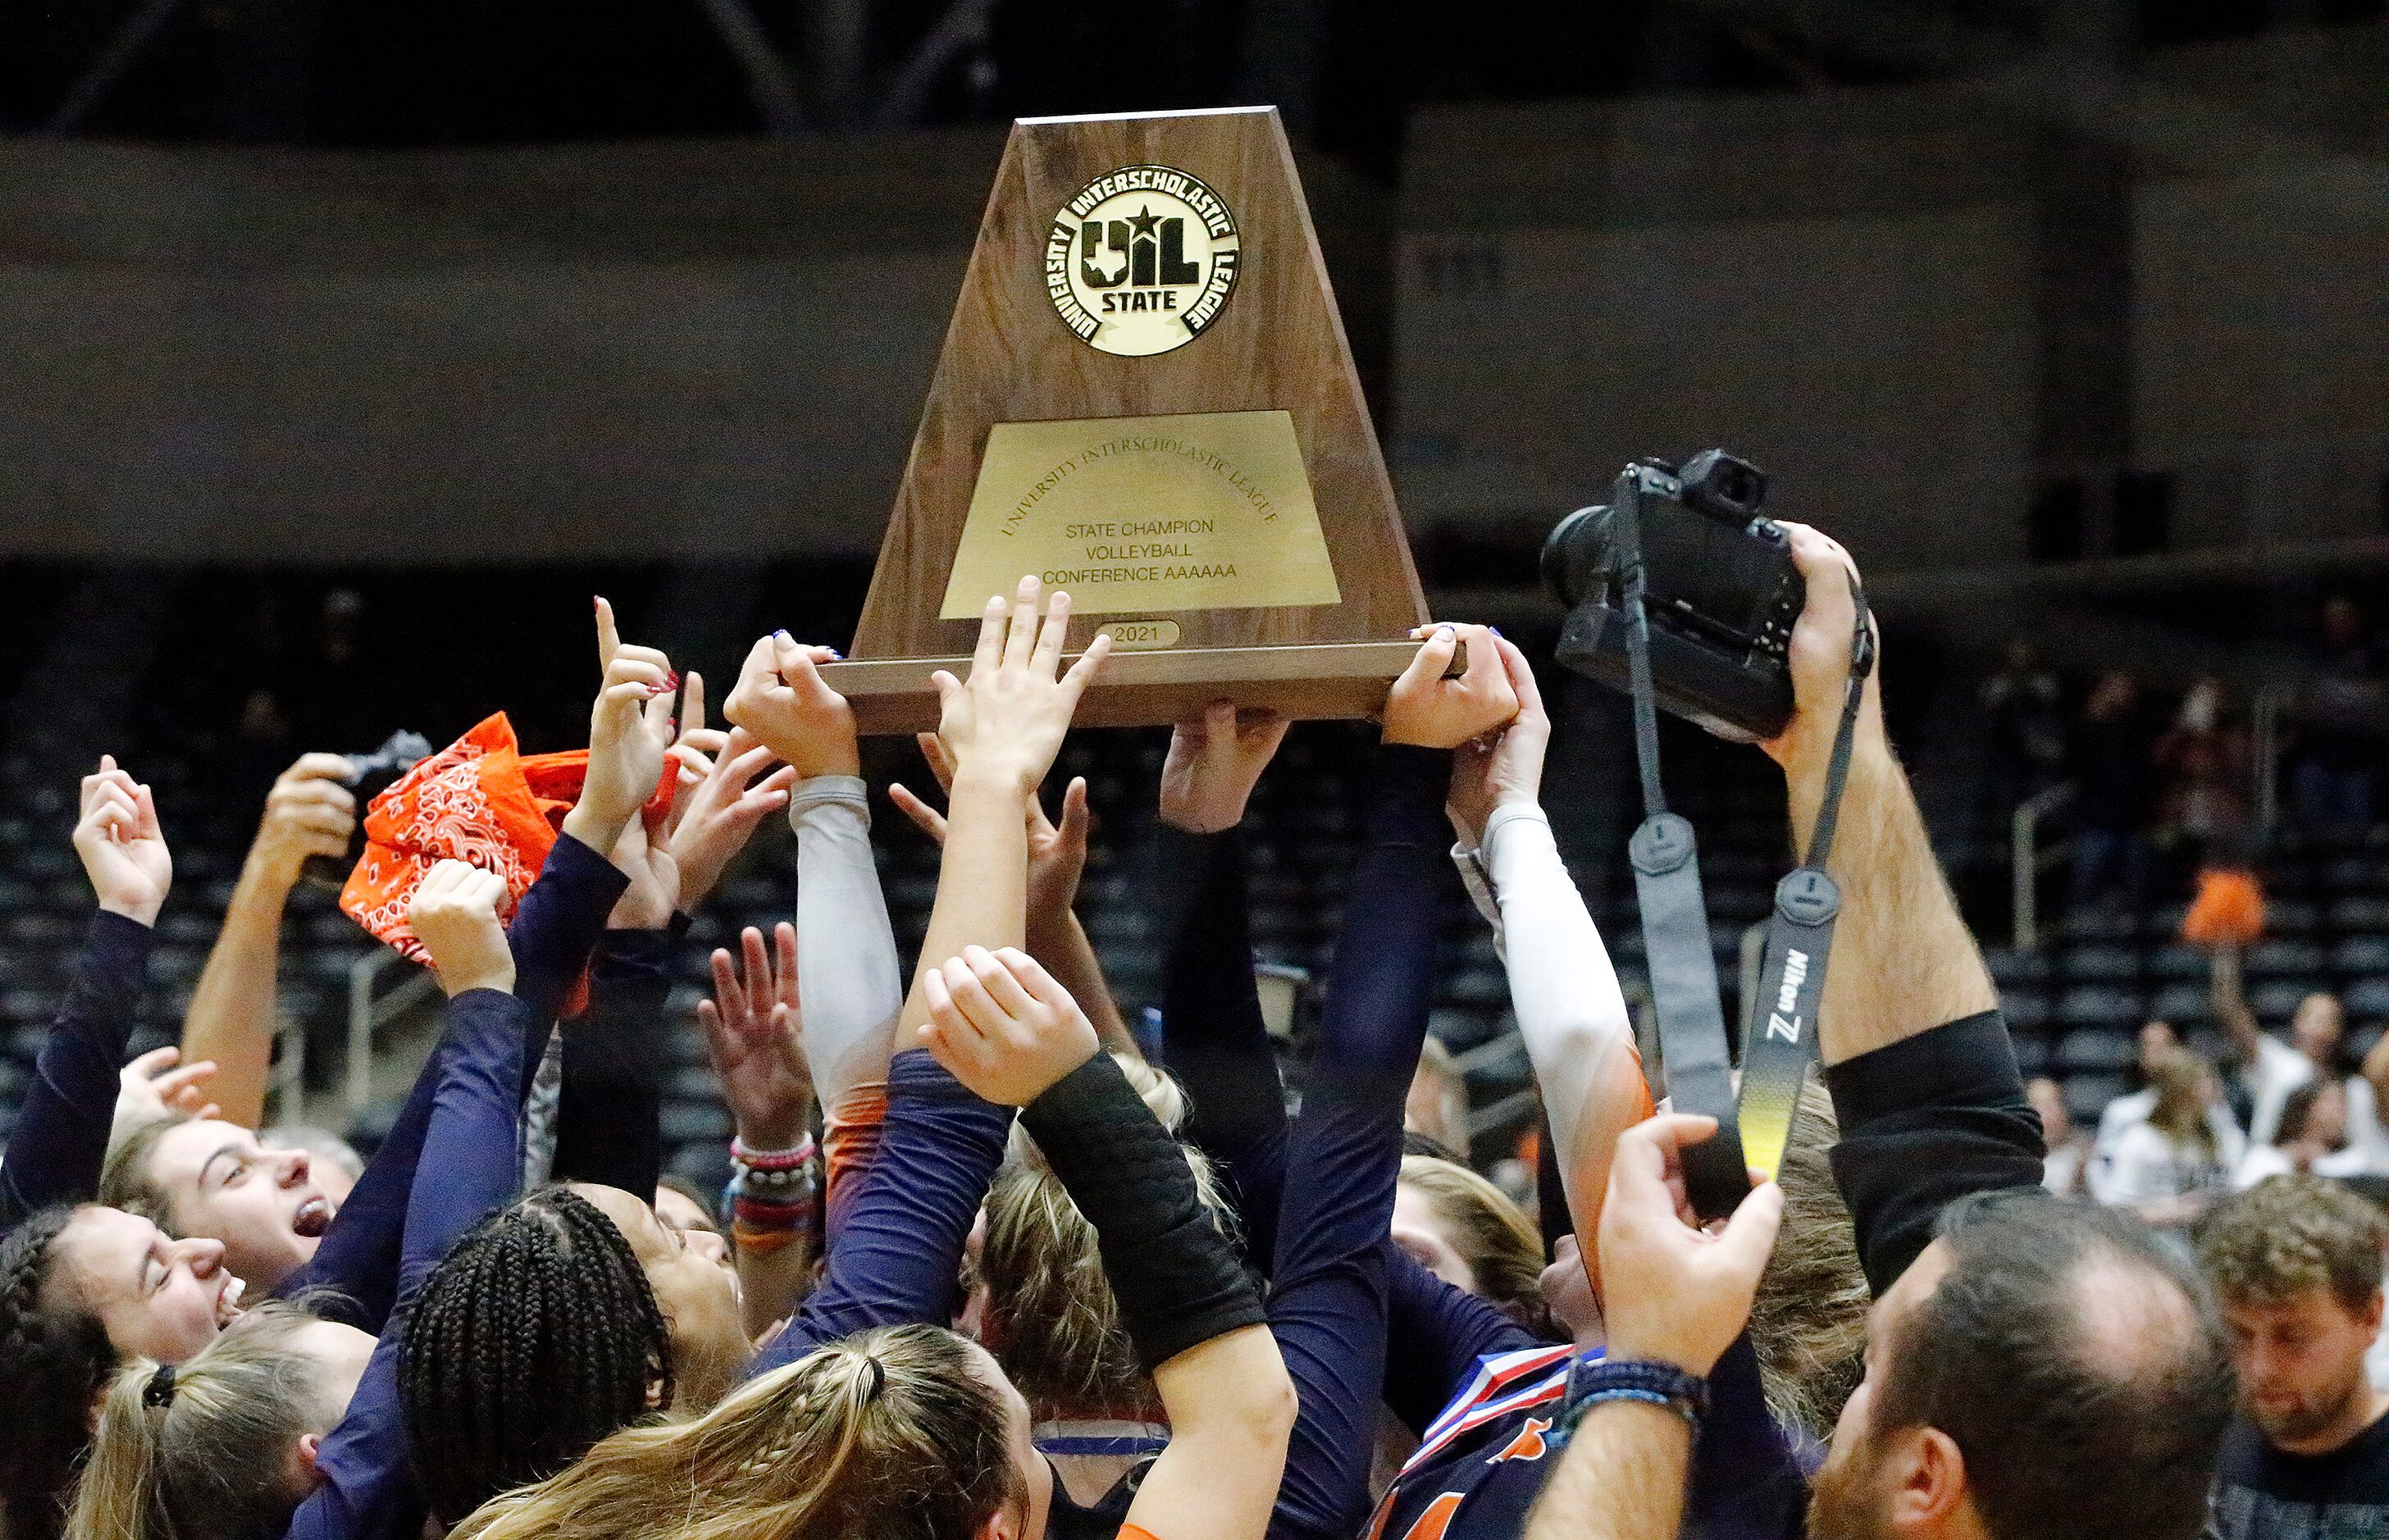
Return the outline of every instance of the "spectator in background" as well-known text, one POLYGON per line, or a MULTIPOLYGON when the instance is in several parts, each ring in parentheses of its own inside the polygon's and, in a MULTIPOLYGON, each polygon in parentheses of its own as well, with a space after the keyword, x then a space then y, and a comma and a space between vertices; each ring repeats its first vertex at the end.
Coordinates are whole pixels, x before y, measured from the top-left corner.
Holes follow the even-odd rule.
POLYGON ((2161 840, 2169 847, 2186 847, 2197 863, 2218 854, 2233 854, 2244 838, 2247 827, 2251 756, 2245 732, 2227 723, 2221 682, 2206 677, 2194 682, 2184 695, 2173 724, 2155 743, 2151 755, 2160 782, 2159 812, 2161 840))
POLYGON ((2137 682, 2129 673, 2116 669, 2102 676, 2090 694, 2076 729, 2072 755, 2078 791, 2075 802, 2078 829, 2071 897, 2076 907, 2086 906, 2121 888, 2127 901, 2137 901, 2144 888, 2146 856, 2144 833, 2149 808, 2150 740, 2140 714, 2137 682))
POLYGON ((2027 1101, 2040 1118, 2047 1152, 2044 1161, 2044 1186, 2052 1193, 2068 1198, 2086 1195, 2091 1165, 2092 1143, 2072 1122, 2061 1088, 2051 1077, 2037 1076, 2026 1087, 2027 1101))
POLYGON ((1984 786, 1987 811, 1996 819, 2006 820, 2020 803, 2063 780, 2067 745, 2062 687, 2055 674, 2040 665, 2031 643, 2020 638, 2009 643, 2000 670, 1984 681, 1978 696, 1985 721, 1987 752, 1984 786))
POLYGON ((2293 1173, 2341 1177, 2360 1174, 2366 1165, 2364 1152, 2348 1146, 2348 1097, 2345 1084, 2335 1078, 2318 1076, 2298 1087, 2286 1097, 2273 1143, 2252 1145, 2234 1176, 2234 1187, 2249 1189, 2270 1177, 2293 1173))
POLYGON ((2306 704, 2307 726, 2300 732, 2298 757, 2292 773, 2293 801, 2301 821, 2315 829, 2352 834, 2369 827, 2374 815, 2376 783, 2383 754, 2383 722, 2389 718, 2389 663, 2384 662, 2383 643, 2354 600, 2344 594, 2326 599, 2320 615, 2321 668, 2306 704))
POLYGON ((2203 1214, 2244 1157, 2244 1143, 2234 1127, 2229 1139, 2219 1137, 2211 1116, 2221 1100, 2217 1078, 2205 1063, 2185 1050, 2171 1050, 2156 1055, 2151 1068, 2155 1101, 2147 1121, 2127 1130, 2118 1139, 2111 1165, 2100 1176, 2095 1195, 2105 1203, 2132 1209, 2152 1227, 2185 1229, 2203 1214))
MULTIPOLYGON (((2095 1135, 2089 1180, 2095 1185, 2101 1173, 2112 1165, 2116 1146, 2127 1131, 2147 1122, 2157 1102, 2153 1064, 2164 1055, 2184 1048, 2179 1036, 2168 1022, 2152 1019, 2140 1027, 2135 1074, 2140 1088, 2112 1099, 2102 1110, 2095 1135)), ((2229 1144, 2239 1137, 2239 1125, 2228 1101, 2219 1101, 2209 1109, 2208 1121, 2219 1145, 2229 1144)))
POLYGON ((2224 1540, 2306 1540, 2389 1534, 2389 1395, 2370 1385, 2365 1361, 2383 1324, 2383 1248, 2389 1243, 2389 1227, 2370 1203, 2312 1175, 2271 1179, 2218 1205, 2199 1239, 2199 1257, 2220 1299, 2239 1374, 2241 1407, 2225 1437, 2217 1472, 2213 1531, 2224 1540))

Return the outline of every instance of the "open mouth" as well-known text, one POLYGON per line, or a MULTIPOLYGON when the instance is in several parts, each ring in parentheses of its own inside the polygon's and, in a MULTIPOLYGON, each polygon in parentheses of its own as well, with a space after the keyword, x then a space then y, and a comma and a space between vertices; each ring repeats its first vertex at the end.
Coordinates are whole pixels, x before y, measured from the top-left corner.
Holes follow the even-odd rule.
POLYGON ((240 1278, 226 1274, 217 1300, 216 1312, 219 1327, 227 1325, 240 1314, 240 1302, 245 1291, 245 1283, 240 1278))
POLYGON ((292 1220, 293 1230, 299 1237, 312 1239, 322 1237, 331 1222, 334 1211, 326 1199, 317 1196, 307 1200, 300 1206, 292 1220))

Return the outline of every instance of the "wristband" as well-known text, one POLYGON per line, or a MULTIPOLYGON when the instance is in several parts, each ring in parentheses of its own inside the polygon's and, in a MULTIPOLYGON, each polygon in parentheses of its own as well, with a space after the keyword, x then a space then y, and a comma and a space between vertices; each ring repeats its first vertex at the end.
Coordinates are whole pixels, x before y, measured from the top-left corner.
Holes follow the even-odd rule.
POLYGON ((1022 1110, 1021 1120, 1067 1193, 1096 1231, 1101 1259, 1119 1308, 1122 1325, 1148 1371, 1195 1345, 1266 1319, 1258 1291, 1204 1206, 1184 1149, 1153 1115, 1110 1055, 1099 1052, 1022 1110))
POLYGON ((734 1163, 749 1171, 761 1172, 796 1170, 809 1165, 817 1155, 817 1146, 811 1134, 808 1131, 798 1144, 786 1150, 756 1152, 734 1136, 730 1152, 734 1163))
POLYGON ((1563 1405, 1548 1440, 1553 1448, 1564 1447, 1583 1418, 1593 1406, 1614 1401, 1628 1400, 1674 1409, 1697 1432, 1709 1406, 1707 1381, 1671 1365, 1655 1362, 1578 1357, 1571 1361, 1563 1405))

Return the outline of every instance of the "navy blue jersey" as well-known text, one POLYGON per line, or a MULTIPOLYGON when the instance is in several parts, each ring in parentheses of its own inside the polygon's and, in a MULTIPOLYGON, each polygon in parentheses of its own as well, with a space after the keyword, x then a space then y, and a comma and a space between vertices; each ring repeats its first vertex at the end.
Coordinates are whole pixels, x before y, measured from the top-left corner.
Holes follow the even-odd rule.
MULTIPOLYGON (((1373 1517, 1368 1540, 1517 1540, 1559 1451, 1550 1437, 1565 1398, 1571 1347, 1553 1346, 1485 1355, 1466 1384, 1431 1425, 1373 1517)), ((1802 1446, 1777 1428, 1763 1403, 1755 1356, 1744 1336, 1719 1362, 1710 1378, 1711 1407, 1695 1450, 1682 1535, 1687 1540, 1782 1540, 1801 1534, 1805 1519, 1806 1470, 1822 1451, 1802 1446)), ((1589 1362, 1603 1355, 1595 1348, 1583 1355, 1589 1362)))
POLYGON ((1546 1477, 1552 1447, 1546 1440, 1565 1394, 1573 1348, 1562 1344, 1481 1357, 1476 1374, 1429 1427, 1373 1518, 1369 1540, 1446 1540, 1446 1536, 1514 1536, 1523 1533, 1529 1510, 1546 1477))

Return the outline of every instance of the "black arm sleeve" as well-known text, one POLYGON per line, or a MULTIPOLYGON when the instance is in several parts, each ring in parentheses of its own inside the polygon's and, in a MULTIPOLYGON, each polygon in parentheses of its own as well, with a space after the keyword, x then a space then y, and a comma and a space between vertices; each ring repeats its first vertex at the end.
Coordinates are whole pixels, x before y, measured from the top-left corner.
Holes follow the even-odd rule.
POLYGON ((1261 1324, 1266 1317, 1256 1288, 1202 1203, 1186 1152, 1152 1114, 1110 1056, 1099 1053, 1023 1109, 1022 1121, 1070 1196, 1096 1231, 1105 1270, 1120 1309, 1123 1326, 1149 1371, 1185 1350, 1240 1328, 1261 1324))
POLYGON ((596 944, 592 960, 591 1008, 581 1019, 566 1026, 554 1180, 602 1183, 651 1200, 662 1167, 659 1119, 665 1048, 669 1030, 665 1016, 676 930, 607 930, 596 944))
POLYGON ((2001 1016, 1990 1011, 1948 1024, 1859 1056, 1824 1071, 1841 1130, 1831 1157, 1838 1185, 1855 1221, 1859 1255, 1871 1287, 1880 1296, 1931 1241, 1942 1209, 1959 1198, 1987 1190, 2040 1187, 2045 1149, 2040 1123, 2026 1102, 2022 1079, 2001 1016))

